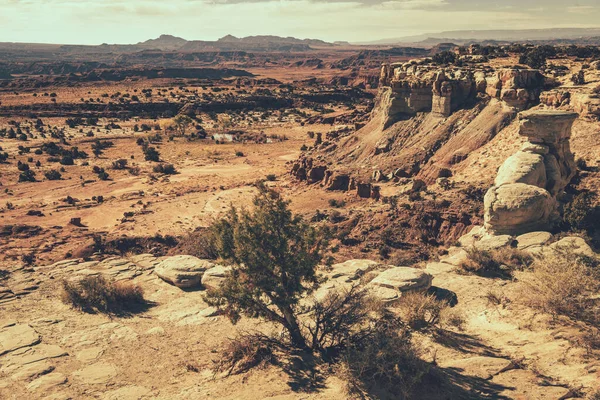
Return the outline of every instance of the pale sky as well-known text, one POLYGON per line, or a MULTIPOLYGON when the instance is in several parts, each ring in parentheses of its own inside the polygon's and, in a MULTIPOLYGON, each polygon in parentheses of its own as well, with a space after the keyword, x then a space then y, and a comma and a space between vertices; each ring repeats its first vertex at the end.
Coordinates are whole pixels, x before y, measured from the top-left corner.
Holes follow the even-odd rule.
POLYGON ((0 0, 0 42, 27 42, 75 44, 134 43, 157 37, 162 33, 180 36, 189 40, 214 40, 227 34, 238 36, 259 35, 274 35, 321 39, 329 41, 342 40, 358 42, 448 30, 515 29, 564 27, 600 27, 600 0, 389 0, 204 0, 0 0))

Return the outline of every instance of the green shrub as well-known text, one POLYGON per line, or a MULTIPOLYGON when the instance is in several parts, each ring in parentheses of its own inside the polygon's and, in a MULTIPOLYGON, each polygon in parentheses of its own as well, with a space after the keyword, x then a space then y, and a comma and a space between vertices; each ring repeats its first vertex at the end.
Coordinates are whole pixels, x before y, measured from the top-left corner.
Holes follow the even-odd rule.
POLYGON ((31 170, 28 169, 28 170, 21 172, 18 179, 18 182, 36 182, 35 173, 31 170))
POLYGON ((51 180, 60 180, 62 176, 60 172, 56 170, 51 170, 44 173, 46 179, 51 180))
POLYGON ((177 171, 173 164, 159 164, 153 167, 153 171, 156 173, 168 174, 169 175, 178 173, 177 172, 177 171))

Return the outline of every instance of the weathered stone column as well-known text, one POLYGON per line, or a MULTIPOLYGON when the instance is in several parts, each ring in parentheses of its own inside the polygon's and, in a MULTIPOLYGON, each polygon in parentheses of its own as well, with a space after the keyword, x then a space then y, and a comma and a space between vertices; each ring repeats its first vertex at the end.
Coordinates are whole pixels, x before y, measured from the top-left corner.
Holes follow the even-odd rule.
POLYGON ((576 167, 569 143, 572 125, 577 116, 577 113, 549 110, 531 110, 519 114, 520 124, 520 135, 527 137, 528 141, 519 151, 507 159, 500 168, 494 184, 488 191, 484 200, 485 213, 484 218, 486 231, 495 234, 520 234, 537 230, 549 230, 559 221, 557 197, 561 194, 576 173, 576 167))

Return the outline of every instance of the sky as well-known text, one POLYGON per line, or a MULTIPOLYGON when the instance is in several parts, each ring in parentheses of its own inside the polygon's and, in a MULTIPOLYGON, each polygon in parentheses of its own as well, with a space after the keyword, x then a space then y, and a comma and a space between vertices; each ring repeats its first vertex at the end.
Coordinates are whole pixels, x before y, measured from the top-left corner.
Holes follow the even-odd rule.
POLYGON ((215 40, 228 34, 237 36, 264 35, 293 36, 300 38, 314 38, 332 41, 362 42, 449 30, 516 29, 571 27, 600 27, 600 0, 360 0, 0 0, 0 42, 25 42, 75 44, 134 43, 157 37, 161 34, 170 34, 190 40, 215 40))

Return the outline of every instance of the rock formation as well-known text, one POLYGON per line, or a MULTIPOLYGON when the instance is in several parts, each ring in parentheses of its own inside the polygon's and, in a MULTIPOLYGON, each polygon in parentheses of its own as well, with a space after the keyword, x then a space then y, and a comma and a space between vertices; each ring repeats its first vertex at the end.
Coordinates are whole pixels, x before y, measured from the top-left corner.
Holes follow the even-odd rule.
POLYGON ((457 67, 442 69, 436 66, 426 65, 424 61, 413 61, 406 63, 384 64, 381 68, 379 93, 375 110, 386 112, 385 125, 389 125, 400 115, 413 115, 419 112, 431 112, 443 117, 447 117, 470 101, 474 100, 479 93, 502 100, 511 106, 521 110, 538 102, 541 91, 544 85, 544 77, 538 70, 516 69, 502 69, 497 71, 475 70, 457 67))
POLYGON ((569 146, 572 125, 577 115, 576 113, 559 111, 533 110, 520 113, 520 134, 528 139, 519 151, 507 159, 500 168, 494 183, 485 196, 485 227, 488 232, 496 234, 520 234, 537 230, 550 230, 558 220, 558 198, 576 173, 574 157, 569 146))

